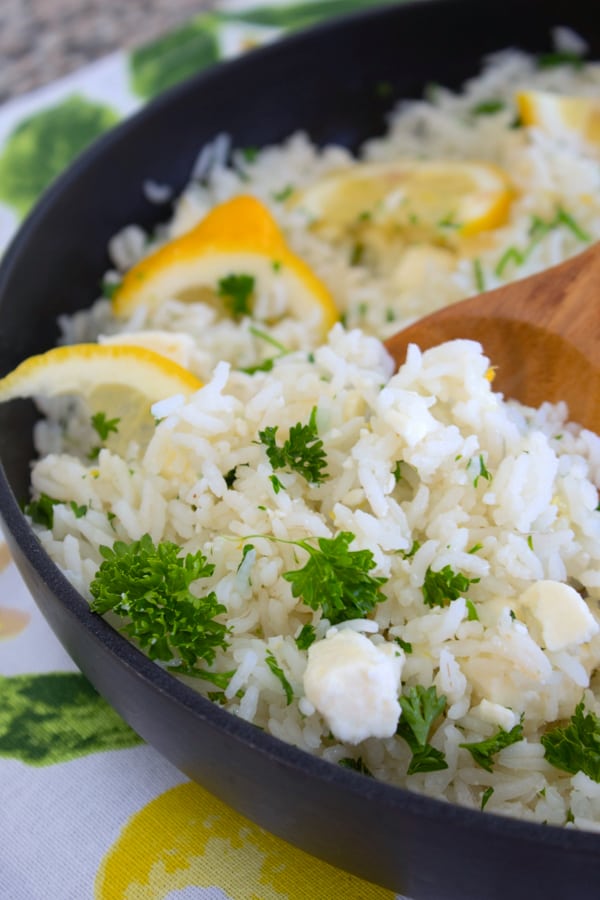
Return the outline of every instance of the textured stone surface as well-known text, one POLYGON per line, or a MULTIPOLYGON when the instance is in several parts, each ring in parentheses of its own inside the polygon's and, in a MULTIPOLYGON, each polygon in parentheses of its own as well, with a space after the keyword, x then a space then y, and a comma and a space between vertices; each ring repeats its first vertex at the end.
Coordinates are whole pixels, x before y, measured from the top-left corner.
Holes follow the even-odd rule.
POLYGON ((45 84, 121 47, 133 47, 152 39, 206 9, 214 8, 217 0, 111 0, 0 0, 0 103, 45 84))

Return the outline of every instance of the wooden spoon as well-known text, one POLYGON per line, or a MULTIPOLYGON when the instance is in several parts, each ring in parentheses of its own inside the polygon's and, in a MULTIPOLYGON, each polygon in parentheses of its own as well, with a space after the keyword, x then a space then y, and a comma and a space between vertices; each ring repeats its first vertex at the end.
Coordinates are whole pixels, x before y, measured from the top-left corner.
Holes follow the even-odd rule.
POLYGON ((600 242, 584 252, 540 273, 444 308, 424 318, 388 339, 385 344, 399 366, 404 362, 408 345, 413 342, 423 350, 454 338, 469 338, 480 342, 496 371, 494 389, 527 405, 538 406, 545 401, 566 401, 569 409, 569 418, 596 432, 600 432, 600 242))

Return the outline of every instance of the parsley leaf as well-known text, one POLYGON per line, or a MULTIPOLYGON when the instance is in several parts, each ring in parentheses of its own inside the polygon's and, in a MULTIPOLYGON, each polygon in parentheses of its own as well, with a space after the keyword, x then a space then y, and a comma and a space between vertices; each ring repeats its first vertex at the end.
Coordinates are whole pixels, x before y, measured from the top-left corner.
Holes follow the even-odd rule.
POLYGON ((481 799, 480 809, 483 811, 494 792, 494 788, 490 786, 486 788, 482 794, 481 799))
POLYGON ((128 620, 121 630, 146 650, 150 658, 169 663, 174 670, 186 674, 197 674, 193 668, 200 660, 210 665, 215 659, 216 648, 226 648, 228 628, 214 619, 226 610, 213 591, 202 597, 196 597, 189 589, 193 582, 212 575, 214 567, 201 552, 180 557, 180 549, 175 543, 164 541, 155 546, 149 534, 145 534, 140 539, 129 544, 117 540, 112 548, 105 546, 100 547, 103 560, 90 586, 93 599, 91 609, 101 615, 109 611, 128 620))
POLYGON ((540 738, 545 751, 545 757, 552 766, 572 774, 581 771, 595 782, 600 783, 600 719, 595 713, 584 713, 584 703, 580 702, 577 706, 567 726, 554 728, 540 738))
POLYGON ((120 418, 107 419, 105 412, 98 412, 91 417, 91 423, 101 440, 105 441, 111 432, 117 433, 120 420, 120 418))
POLYGON ((537 64, 537 68, 542 69, 553 68, 562 65, 570 65, 577 69, 581 69, 584 63, 582 56, 577 52, 565 50, 566 51, 555 51, 538 55, 537 64))
POLYGON ((479 578, 471 579, 461 573, 455 573, 449 564, 439 571, 432 571, 431 566, 426 570, 422 591, 425 604, 430 607, 437 606, 444 607, 467 591, 471 583, 478 583, 479 578))
POLYGON ((296 646, 301 650, 308 649, 316 639, 316 634, 314 626, 311 624, 305 624, 295 639, 296 646))
POLYGON ((272 673, 278 678, 282 685, 286 696, 286 705, 290 705, 293 700, 294 694, 293 689, 286 677, 282 669, 279 665, 272 651, 267 650, 265 660, 272 673))
POLYGON ((52 530, 54 515, 54 506, 63 502, 53 498, 42 492, 37 500, 33 500, 26 504, 23 508, 24 513, 30 517, 35 524, 41 525, 52 530))
POLYGON ((328 476, 326 472, 321 471, 327 466, 326 455, 323 448, 323 442, 319 437, 316 421, 317 407, 313 407, 308 424, 304 425, 299 422, 290 428, 289 437, 280 447, 276 442, 276 434, 279 426, 270 426, 259 432, 259 440, 266 448, 267 456, 273 469, 288 468, 303 476, 310 484, 321 484, 328 476))
POLYGON ((493 772, 493 758, 499 751, 512 744, 519 742, 523 739, 523 716, 519 722, 510 731, 500 728, 496 734, 490 738, 479 742, 461 743, 459 746, 468 750, 477 764, 489 772, 493 772))
POLYGON ((399 698, 402 714, 397 727, 396 733, 406 741, 412 751, 413 755, 407 771, 408 775, 420 772, 436 771, 448 768, 443 752, 436 749, 427 742, 433 723, 444 710, 446 706, 446 697, 437 695, 435 685, 426 689, 421 684, 410 688, 408 694, 399 698))
POLYGON ((302 569, 284 573, 283 577, 291 583, 293 596, 302 598, 305 604, 315 610, 321 609, 324 617, 333 625, 350 619, 363 618, 371 612, 376 604, 386 599, 379 587, 386 582, 386 578, 372 576, 368 574, 376 565, 370 550, 349 551, 349 546, 355 537, 351 532, 341 532, 334 538, 318 538, 318 550, 303 539, 293 543, 309 552, 309 560, 302 569))
POLYGON ((373 778, 373 774, 366 765, 361 756, 356 759, 350 757, 346 757, 339 760, 339 765, 373 778))
POLYGON ((82 518, 86 514, 88 509, 87 505, 78 505, 75 501, 71 501, 69 505, 74 514, 76 518, 82 518))
POLYGON ((506 108, 506 104, 503 100, 497 99, 488 99, 490 100, 485 100, 478 103, 471 108, 471 113, 476 116, 487 115, 492 115, 506 108))
POLYGON ((218 293, 219 297, 223 298, 230 312, 235 319, 245 315, 250 316, 252 312, 250 302, 255 286, 255 281, 254 277, 246 274, 232 274, 220 279, 218 283, 218 293))

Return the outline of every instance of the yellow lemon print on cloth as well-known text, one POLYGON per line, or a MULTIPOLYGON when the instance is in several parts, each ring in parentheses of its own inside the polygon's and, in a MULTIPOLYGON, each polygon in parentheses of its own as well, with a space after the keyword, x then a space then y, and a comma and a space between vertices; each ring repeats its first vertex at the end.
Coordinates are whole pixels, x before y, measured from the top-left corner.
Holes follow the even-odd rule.
POLYGON ((160 900, 172 892, 191 887, 218 887, 233 900, 305 900, 309 898, 342 897, 346 900, 394 900, 394 893, 343 872, 296 849, 251 823, 194 783, 183 783, 160 795, 131 817, 105 857, 97 874, 95 900, 160 900))

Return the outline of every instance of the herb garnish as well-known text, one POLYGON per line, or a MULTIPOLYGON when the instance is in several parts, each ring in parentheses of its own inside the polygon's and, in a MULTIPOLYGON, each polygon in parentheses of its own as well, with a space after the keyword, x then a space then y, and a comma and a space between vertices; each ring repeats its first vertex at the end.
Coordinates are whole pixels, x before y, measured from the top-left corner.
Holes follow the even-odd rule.
POLYGON ((293 596, 302 598, 303 602, 314 610, 321 609, 323 615, 333 625, 351 619, 366 617, 378 603, 386 599, 379 588, 388 580, 383 577, 376 577, 368 574, 376 565, 371 550, 349 551, 349 546, 356 537, 350 532, 341 532, 334 538, 317 538, 318 550, 306 540, 290 542, 309 552, 309 560, 302 569, 284 573, 283 577, 291 584, 293 596))
POLYGON ((265 660, 270 670, 278 679, 281 683, 286 696, 286 705, 290 705, 293 700, 294 694, 293 689, 286 677, 282 669, 277 662, 276 658, 271 650, 267 650, 265 660))
POLYGON ((63 501, 53 498, 42 492, 37 500, 33 500, 23 506, 23 512, 30 517, 35 524, 41 525, 52 530, 54 517, 54 506, 62 503, 63 501))
POLYGON ((483 811, 494 792, 494 788, 490 786, 490 787, 486 788, 482 795, 480 809, 483 811))
POLYGON ((554 218, 548 222, 545 222, 537 216, 533 216, 529 231, 530 242, 522 250, 514 246, 510 246, 502 255, 495 268, 495 274, 501 278, 506 267, 511 261, 518 266, 524 264, 540 241, 551 231, 562 225, 572 232, 577 239, 583 242, 589 242, 591 239, 587 232, 576 222, 572 215, 562 208, 558 207, 554 218))
POLYGON ((235 319, 245 315, 250 316, 252 313, 250 301, 255 287, 255 280, 253 276, 246 274, 232 274, 220 279, 218 283, 218 293, 219 297, 223 298, 230 312, 235 319))
POLYGON ((500 727, 496 734, 490 738, 479 742, 463 743, 459 744, 459 746, 468 750, 477 764, 489 772, 493 771, 494 756, 503 749, 508 746, 523 740, 523 715, 520 721, 509 732, 500 727))
POLYGON ((471 113, 476 116, 485 115, 492 115, 506 108, 506 104, 503 100, 497 99, 489 99, 478 103, 471 108, 471 113))
POLYGON ((320 484, 329 476, 323 471, 327 463, 322 441, 319 437, 316 421, 317 407, 313 407, 308 424, 304 425, 299 422, 290 428, 289 437, 280 447, 276 442, 276 434, 279 426, 269 426, 258 434, 260 441, 266 448, 267 455, 273 469, 287 468, 300 474, 311 484, 320 484))
POLYGON ((305 624, 295 639, 296 646, 301 650, 308 649, 316 639, 316 634, 315 627, 311 624, 305 624))
POLYGON ((595 782, 600 783, 600 718, 593 712, 585 713, 583 701, 578 704, 567 726, 554 728, 540 738, 545 751, 545 757, 552 766, 572 774, 581 771, 595 782))
POLYGON ((105 412, 98 412, 91 417, 91 422, 92 426, 97 433, 101 440, 105 441, 112 432, 117 433, 120 420, 120 418, 107 419, 105 412))
POLYGON ((563 50, 565 51, 557 51, 541 54, 537 57, 537 66, 539 69, 552 68, 561 65, 570 65, 579 70, 585 64, 582 57, 578 52, 563 50))
POLYGON ((197 676, 216 682, 227 683, 232 673, 212 673, 194 668, 200 660, 209 665, 214 661, 217 648, 226 649, 228 628, 215 620, 215 616, 227 612, 213 591, 202 597, 197 597, 188 589, 194 581, 211 576, 215 568, 200 551, 181 556, 179 547, 168 540, 155 545, 149 534, 144 534, 140 539, 129 544, 117 540, 112 548, 101 545, 100 550, 103 560, 90 586, 93 599, 90 609, 99 614, 111 612, 126 619, 121 631, 138 642, 151 659, 169 663, 168 668, 183 674, 197 676))
POLYGON ((426 571, 422 591, 425 604, 431 607, 435 606, 444 607, 467 591, 470 585, 478 582, 479 578, 470 579, 462 573, 455 573, 449 564, 438 571, 433 571, 430 565, 426 571))
POLYGON ((369 777, 373 777, 373 774, 366 765, 361 756, 356 759, 350 757, 346 757, 339 760, 339 765, 360 773, 369 777))
POLYGON ((437 695, 435 685, 426 689, 421 684, 410 688, 408 694, 399 698, 402 713, 396 733, 406 741, 412 751, 413 755, 407 771, 409 775, 419 772, 430 772, 448 768, 444 753, 429 744, 428 740, 433 723, 442 713, 446 706, 446 697, 437 695))

